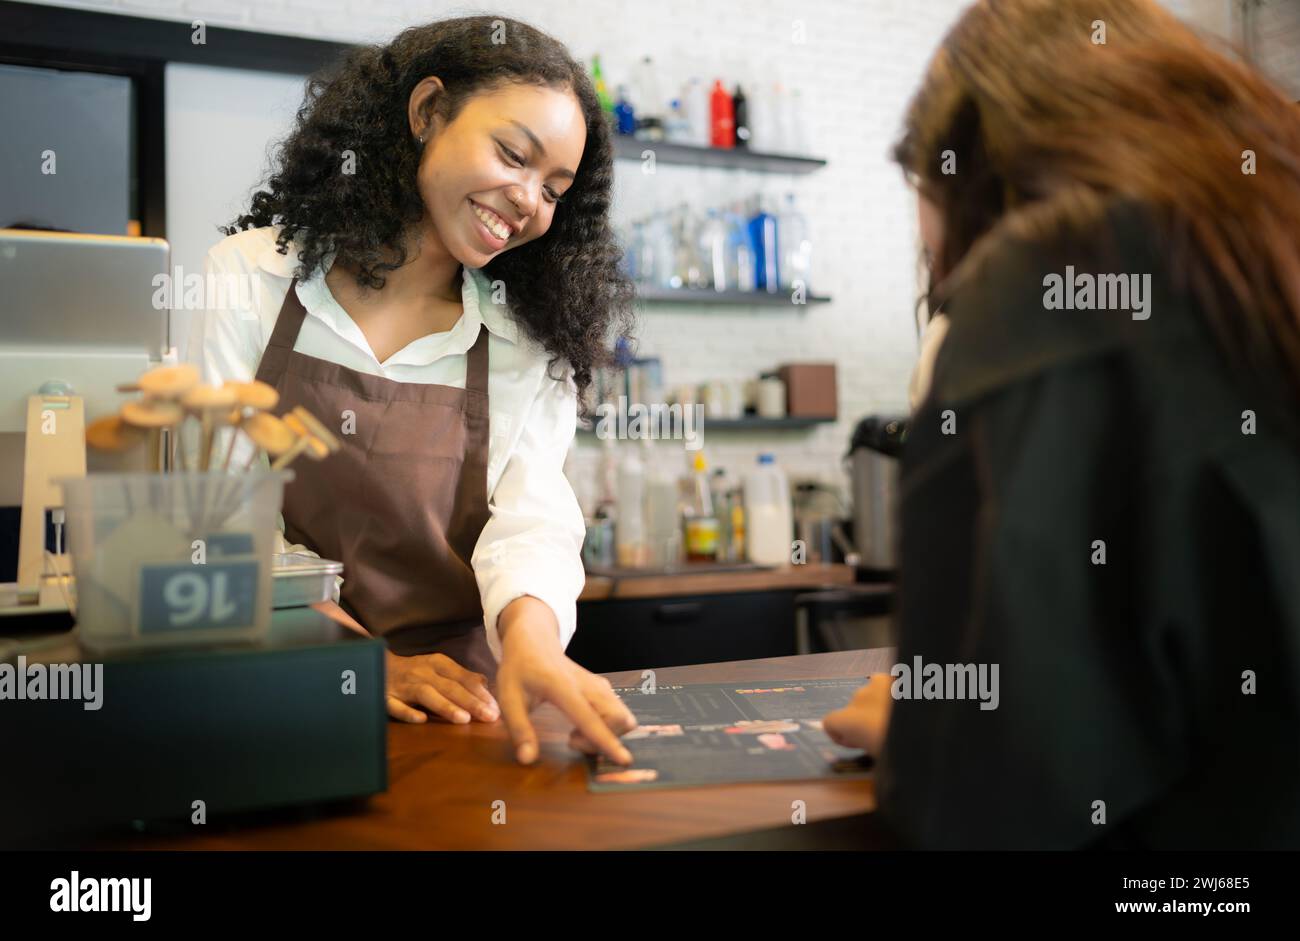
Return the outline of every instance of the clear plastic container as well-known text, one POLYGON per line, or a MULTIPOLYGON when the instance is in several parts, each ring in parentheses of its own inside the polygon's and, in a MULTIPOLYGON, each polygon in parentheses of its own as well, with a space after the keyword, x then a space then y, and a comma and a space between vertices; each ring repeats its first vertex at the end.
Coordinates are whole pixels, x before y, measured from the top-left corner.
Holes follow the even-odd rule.
POLYGON ((627 450, 618 472, 617 510, 615 532, 618 566, 623 567, 644 567, 648 558, 645 524, 645 470, 636 447, 632 447, 627 450))
POLYGON ((759 456, 758 466, 746 474, 744 484, 746 548, 750 562, 766 566, 785 566, 791 563, 793 532, 793 512, 788 482, 784 473, 775 463, 773 455, 765 453, 759 456))
POLYGON ((152 647, 259 640, 268 632, 272 607, 272 555, 284 484, 293 478, 290 471, 257 471, 243 474, 217 472, 101 474, 61 481, 67 520, 67 545, 73 560, 79 640, 89 650, 106 651, 127 647, 152 647))

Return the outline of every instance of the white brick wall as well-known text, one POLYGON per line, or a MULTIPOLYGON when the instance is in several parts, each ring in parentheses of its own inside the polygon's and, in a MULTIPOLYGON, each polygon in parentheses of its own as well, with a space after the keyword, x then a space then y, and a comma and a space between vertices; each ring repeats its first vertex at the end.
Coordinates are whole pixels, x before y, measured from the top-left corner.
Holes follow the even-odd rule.
MULTIPOLYGON (((814 149, 831 161, 825 170, 797 179, 667 167, 647 178, 628 165, 619 185, 619 212, 624 215, 657 200, 667 206, 685 199, 706 205, 762 187, 772 193, 797 192, 816 239, 815 289, 834 296, 834 302, 798 313, 775 310, 650 309, 641 325, 641 352, 663 357, 668 386, 717 378, 749 376, 787 360, 833 360, 839 364, 842 420, 836 425, 772 436, 706 435, 706 453, 714 465, 747 468, 759 449, 773 450, 789 472, 843 485, 840 461, 855 419, 874 411, 902 409, 916 347, 914 324, 916 236, 912 199, 887 155, 909 97, 942 34, 965 5, 964 0, 663 0, 655 3, 612 3, 602 0, 533 3, 505 0, 486 8, 525 19, 557 35, 581 59, 599 51, 609 77, 617 81, 642 54, 680 77, 688 70, 735 79, 778 73, 803 95, 814 149), (802 21, 806 42, 792 42, 796 21, 802 21)), ((203 18, 210 24, 352 41, 381 39, 405 25, 484 8, 393 0, 64 0, 59 4, 180 20, 203 18)), ((1269 33, 1261 45, 1276 62, 1296 76, 1297 1, 1277 0, 1259 14, 1269 33)), ((1176 12, 1219 34, 1232 33, 1230 0, 1169 0, 1176 12)), ((570 465, 581 497, 590 493, 598 450, 594 439, 581 440, 570 465)))
MULTIPOLYGON (((1264 0, 1255 13, 1255 52, 1259 65, 1290 93, 1293 99, 1300 100, 1300 0, 1264 0)), ((1239 28, 1240 20, 1239 14, 1233 21, 1239 28)))
MULTIPOLYGON (((736 196, 762 187, 773 194, 796 191, 816 238, 816 291, 831 294, 835 302, 795 313, 784 310, 650 309, 640 326, 641 352, 663 357, 668 385, 755 374, 789 359, 834 360, 839 364, 842 421, 838 425, 771 436, 706 435, 710 463, 747 468, 760 448, 774 450, 788 470, 842 483, 839 462, 855 419, 871 411, 902 409, 916 345, 914 326, 916 236, 911 198, 887 155, 909 95, 941 34, 964 4, 959 0, 926 0, 922 8, 913 0, 892 0, 865 5, 858 0, 663 0, 657 3, 555 2, 545 4, 506 0, 486 8, 521 17, 555 34, 583 59, 599 51, 609 78, 619 79, 642 54, 681 76, 688 70, 735 79, 779 71, 807 102, 807 121, 817 152, 831 160, 826 170, 801 178, 662 167, 654 178, 641 175, 632 164, 620 181, 620 214, 660 200, 667 206, 685 199, 713 205, 719 191, 736 196), (803 20, 806 43, 792 43, 796 20, 803 20)), ((211 24, 352 41, 382 38, 404 25, 485 8, 380 0, 64 0, 63 5, 182 20, 201 17, 211 24)), ((571 466, 580 494, 586 495, 598 450, 594 438, 580 441, 571 466)))

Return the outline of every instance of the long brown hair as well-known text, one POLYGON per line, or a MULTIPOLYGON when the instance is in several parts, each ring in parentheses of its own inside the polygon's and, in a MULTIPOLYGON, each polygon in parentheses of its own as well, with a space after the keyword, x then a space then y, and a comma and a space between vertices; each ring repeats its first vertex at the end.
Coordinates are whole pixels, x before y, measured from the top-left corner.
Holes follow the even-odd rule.
POLYGON ((1220 346, 1238 365, 1273 378, 1285 402, 1300 404, 1300 109, 1256 70, 1213 48, 1152 0, 979 0, 946 36, 908 110, 895 157, 923 196, 935 203, 944 222, 944 242, 930 274, 940 296, 961 279, 961 271, 976 264, 992 233, 1040 238, 1097 218, 1113 196, 1144 204, 1156 222, 1175 283, 1192 291, 1206 311, 1220 346))

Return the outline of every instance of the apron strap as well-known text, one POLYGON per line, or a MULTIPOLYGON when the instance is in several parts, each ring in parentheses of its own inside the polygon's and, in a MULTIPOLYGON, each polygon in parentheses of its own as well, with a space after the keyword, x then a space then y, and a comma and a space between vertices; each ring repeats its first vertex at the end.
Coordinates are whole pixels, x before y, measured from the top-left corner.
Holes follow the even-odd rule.
POLYGON ((489 332, 485 324, 481 324, 478 336, 467 355, 466 380, 466 390, 487 395, 489 367, 488 348, 489 332))
POLYGON ((302 325, 306 317, 306 311, 297 294, 296 289, 299 280, 295 277, 292 281, 283 303, 267 346, 292 352, 302 325))

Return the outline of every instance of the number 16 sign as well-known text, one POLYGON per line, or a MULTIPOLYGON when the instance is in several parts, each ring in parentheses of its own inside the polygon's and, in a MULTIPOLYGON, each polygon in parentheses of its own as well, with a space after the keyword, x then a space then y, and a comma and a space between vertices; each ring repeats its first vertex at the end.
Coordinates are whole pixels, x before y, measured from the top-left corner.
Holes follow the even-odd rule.
POLYGON ((140 573, 137 619, 138 633, 144 635, 180 632, 250 628, 256 622, 259 567, 255 559, 194 564, 189 562, 172 562, 141 566, 140 573))

